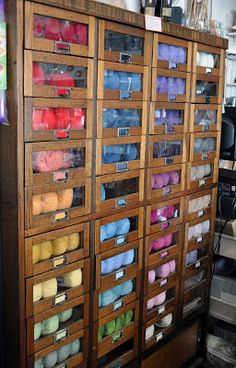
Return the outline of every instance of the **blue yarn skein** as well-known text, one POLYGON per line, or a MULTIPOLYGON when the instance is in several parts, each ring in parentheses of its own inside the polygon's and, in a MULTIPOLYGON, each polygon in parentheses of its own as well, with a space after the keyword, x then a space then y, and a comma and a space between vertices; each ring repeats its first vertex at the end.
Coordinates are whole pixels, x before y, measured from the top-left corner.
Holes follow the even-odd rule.
POLYGON ((116 127, 119 121, 119 118, 118 111, 114 109, 103 109, 103 128, 109 128, 116 127))
POLYGON ((80 339, 78 339, 74 340, 74 341, 70 343, 70 347, 69 356, 72 356, 76 354, 80 351, 80 339))
POLYGON ((114 269, 118 270, 116 269, 118 269, 123 265, 124 253, 123 253, 116 255, 114 258, 114 269))
POLYGON ((186 265, 188 265, 196 262, 197 260, 198 255, 197 250, 193 250, 195 251, 191 251, 191 252, 186 254, 186 265))
POLYGON ((130 229, 130 222, 129 218, 127 218, 117 221, 116 225, 117 225, 116 235, 118 236, 120 235, 124 235, 128 233, 130 229))
POLYGON ((132 264, 134 260, 135 254, 134 249, 131 249, 127 251, 124 254, 123 261, 123 265, 126 266, 132 264))
POLYGON ((102 149, 102 162, 103 164, 107 164, 119 162, 123 151, 123 145, 113 145, 111 146, 103 146, 102 149))
POLYGON ((131 81, 131 77, 129 73, 125 72, 120 72, 119 75, 119 90, 122 91, 126 91, 130 90, 131 81))
POLYGON ((134 92, 140 92, 142 89, 142 82, 141 75, 137 73, 132 73, 131 76, 132 80, 131 78, 131 85, 130 90, 134 92))
POLYGON ((138 110, 134 109, 121 109, 123 110, 119 110, 119 117, 118 126, 121 127, 130 127, 139 126, 141 125, 140 121, 141 119, 138 110))
POLYGON ((120 285, 122 286, 121 292, 121 296, 124 296, 130 294, 133 290, 134 287, 133 282, 132 280, 130 280, 126 281, 124 284, 120 285))
POLYGON ((105 189, 103 184, 101 184, 100 191, 100 193, 101 201, 105 201, 106 197, 106 194, 105 189))
POLYGON ((101 294, 101 299, 102 301, 101 306, 104 307, 110 304, 111 304, 115 301, 116 297, 116 296, 113 292, 111 288, 110 290, 108 290, 101 294))
POLYGON ((70 352, 70 343, 66 345, 65 345, 58 349, 57 354, 57 362, 60 363, 68 359, 70 352))
POLYGON ((43 361, 44 360, 40 359, 34 362, 34 368, 44 368, 43 361))
POLYGON ((104 89, 115 90, 119 90, 119 73, 115 71, 111 70, 105 70, 104 73, 104 89))
POLYGON ((116 297, 116 299, 119 299, 121 295, 122 285, 118 285, 116 286, 112 289, 112 290, 114 294, 116 297))
POLYGON ((57 351, 53 351, 43 358, 43 362, 44 368, 52 368, 56 365, 57 361, 57 351))
POLYGON ((102 298, 100 293, 99 295, 99 299, 98 304, 99 302, 99 309, 102 305, 102 298))
POLYGON ((114 269, 114 258, 116 257, 111 257, 107 259, 102 261, 101 264, 101 272, 102 274, 106 274, 111 273, 114 269))
POLYGON ((108 237, 106 231, 105 225, 102 225, 100 228, 100 242, 101 242, 105 241, 108 237))
POLYGON ((107 236, 108 239, 113 238, 116 234, 117 229, 117 225, 116 222, 111 222, 113 223, 109 223, 105 225, 105 228, 107 236))
POLYGON ((127 161, 136 160, 138 155, 138 152, 136 144, 127 144, 126 146, 125 144, 124 154, 122 155, 123 161, 127 161))

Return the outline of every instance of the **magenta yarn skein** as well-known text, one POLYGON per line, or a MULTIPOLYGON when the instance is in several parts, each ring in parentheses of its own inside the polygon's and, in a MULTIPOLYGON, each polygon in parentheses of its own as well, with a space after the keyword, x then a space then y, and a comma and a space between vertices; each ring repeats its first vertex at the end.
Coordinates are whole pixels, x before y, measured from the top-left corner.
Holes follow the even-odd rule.
POLYGON ((178 184, 180 180, 179 175, 180 174, 176 171, 173 171, 169 173, 169 183, 170 185, 174 185, 178 184))
POLYGON ((157 189, 162 188, 163 186, 163 179, 162 174, 158 174, 154 175, 154 186, 155 184, 154 188, 157 189))
POLYGON ((172 243, 173 236, 171 235, 173 234, 169 234, 165 236, 164 239, 165 247, 169 247, 172 243))
POLYGON ((162 238, 157 238, 159 239, 155 240, 152 248, 154 250, 159 250, 163 248, 164 248, 165 244, 164 237, 160 237, 162 238))
POLYGON ((169 173, 162 173, 164 174, 160 174, 162 175, 163 185, 163 186, 167 186, 169 182, 169 173))

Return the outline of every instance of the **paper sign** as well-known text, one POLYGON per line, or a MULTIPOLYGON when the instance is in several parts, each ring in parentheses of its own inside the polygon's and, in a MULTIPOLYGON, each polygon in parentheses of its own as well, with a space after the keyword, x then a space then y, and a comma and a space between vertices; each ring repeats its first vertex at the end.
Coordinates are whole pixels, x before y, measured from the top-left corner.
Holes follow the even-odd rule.
POLYGON ((157 32, 162 32, 162 19, 159 17, 151 16, 146 14, 145 17, 145 24, 146 30, 154 31, 157 32))

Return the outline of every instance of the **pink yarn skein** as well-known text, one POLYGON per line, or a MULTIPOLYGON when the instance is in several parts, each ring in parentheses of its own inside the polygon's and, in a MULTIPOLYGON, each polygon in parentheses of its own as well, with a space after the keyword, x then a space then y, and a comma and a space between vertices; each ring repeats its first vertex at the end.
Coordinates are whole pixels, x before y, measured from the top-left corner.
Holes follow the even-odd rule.
POLYGON ((162 176, 163 182, 163 186, 167 186, 169 182, 169 173, 163 173, 162 176))
POLYGON ((180 180, 179 175, 179 173, 175 171, 171 172, 169 174, 169 183, 170 185, 174 185, 178 184, 180 180))
POLYGON ((162 265, 156 269, 156 276, 159 277, 164 278, 162 277, 167 277, 169 275, 170 271, 170 267, 169 263, 167 263, 162 265))
POLYGON ((172 243, 172 237, 173 239, 172 234, 169 234, 164 237, 165 247, 169 247, 172 243))
POLYGON ((156 274, 154 270, 152 270, 148 272, 148 283, 150 284, 154 283, 156 276, 156 274))
POLYGON ((155 250, 159 250, 163 248, 164 248, 165 244, 165 242, 164 237, 161 237, 157 239, 153 242, 153 246, 152 249, 155 250))

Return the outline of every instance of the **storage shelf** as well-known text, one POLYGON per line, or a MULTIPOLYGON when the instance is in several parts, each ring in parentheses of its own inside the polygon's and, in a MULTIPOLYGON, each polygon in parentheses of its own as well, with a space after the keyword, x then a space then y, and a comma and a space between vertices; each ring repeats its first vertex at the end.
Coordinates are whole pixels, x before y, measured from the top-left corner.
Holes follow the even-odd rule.
POLYGON ((231 304, 214 297, 211 296, 210 301, 210 308, 209 312, 211 316, 231 324, 236 326, 236 305, 231 304))

